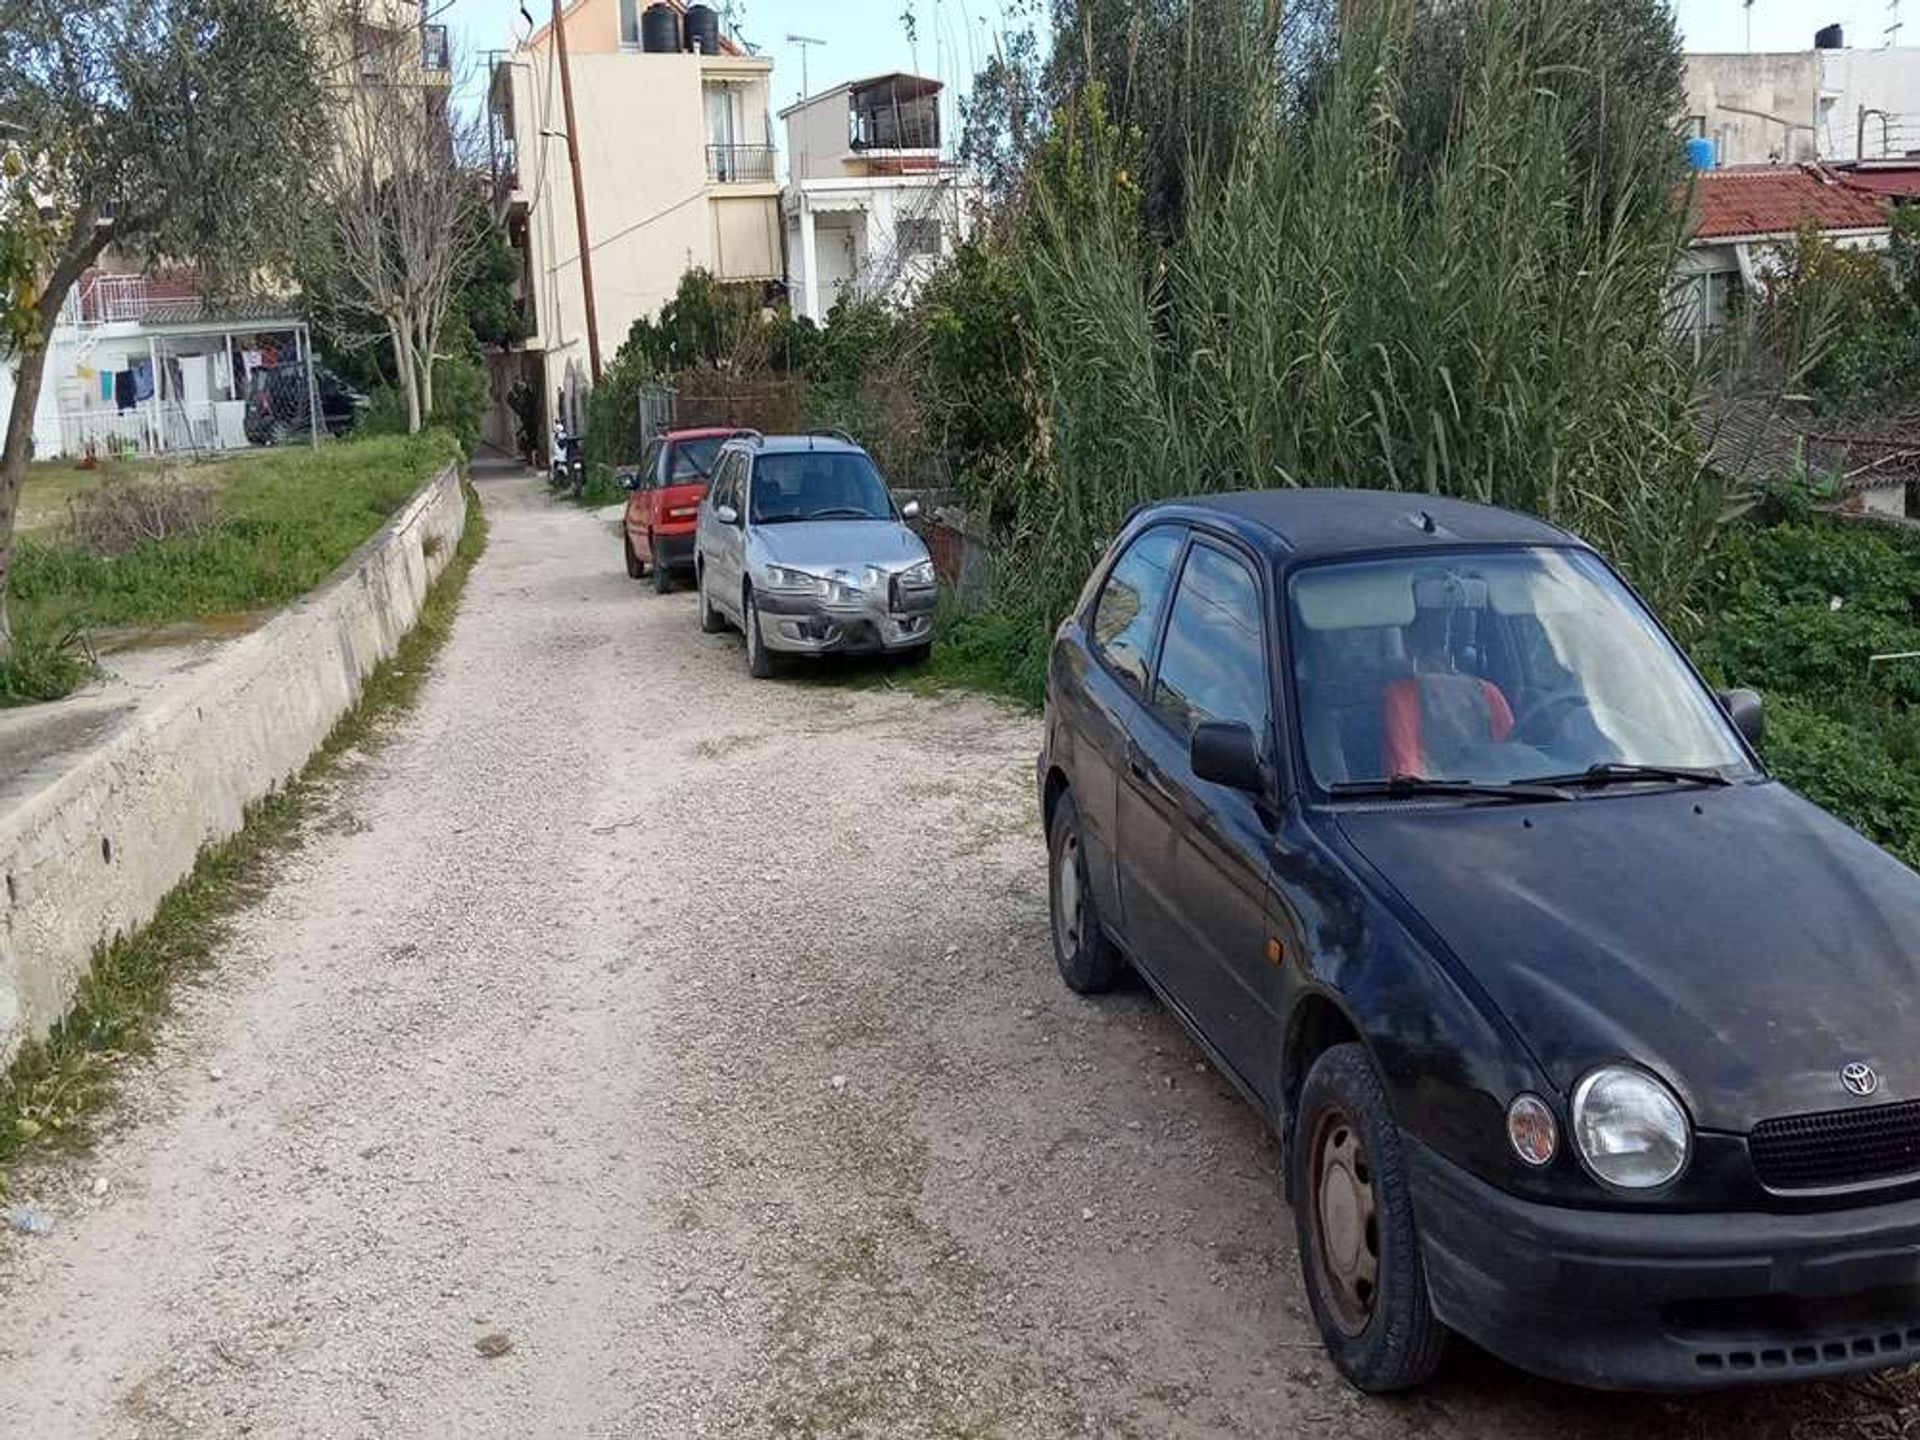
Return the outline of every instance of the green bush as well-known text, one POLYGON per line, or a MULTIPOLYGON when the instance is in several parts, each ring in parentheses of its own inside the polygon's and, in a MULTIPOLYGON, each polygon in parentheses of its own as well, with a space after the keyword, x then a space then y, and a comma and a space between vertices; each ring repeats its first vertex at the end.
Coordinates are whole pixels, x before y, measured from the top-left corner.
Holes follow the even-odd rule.
POLYGON ((75 690, 94 673, 95 666, 82 633, 74 628, 52 628, 30 613, 15 618, 11 654, 0 662, 0 708, 59 699, 75 690))

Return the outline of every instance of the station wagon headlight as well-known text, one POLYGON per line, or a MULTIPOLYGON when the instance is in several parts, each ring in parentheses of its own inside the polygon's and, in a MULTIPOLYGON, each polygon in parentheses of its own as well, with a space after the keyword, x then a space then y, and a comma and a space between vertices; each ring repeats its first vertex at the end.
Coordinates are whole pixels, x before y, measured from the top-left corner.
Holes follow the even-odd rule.
POLYGON ((933 562, 929 559, 917 563, 901 571, 899 578, 901 584, 908 587, 923 588, 933 586, 936 582, 933 562))
POLYGON ((1571 1124, 1579 1153, 1592 1173, 1605 1183, 1625 1189, 1647 1189, 1668 1183, 1680 1173, 1689 1158, 1692 1134, 1686 1112, 1668 1087, 1646 1071, 1626 1066, 1606 1066, 1587 1075, 1575 1089, 1571 1124))
POLYGON ((778 565, 768 565, 764 573, 764 583, 768 589, 802 593, 812 595, 824 593, 828 583, 823 578, 802 570, 778 565))

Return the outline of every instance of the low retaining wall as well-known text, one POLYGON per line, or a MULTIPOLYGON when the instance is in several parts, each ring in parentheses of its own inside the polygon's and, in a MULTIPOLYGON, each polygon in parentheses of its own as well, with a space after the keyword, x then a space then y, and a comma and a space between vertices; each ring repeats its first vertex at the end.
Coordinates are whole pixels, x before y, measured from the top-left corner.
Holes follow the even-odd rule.
POLYGON ((456 469, 449 465, 319 587, 250 633, 223 645, 207 662, 174 675, 63 773, 0 815, 0 915, 0 1065, 8 1062, 26 1039, 43 1035, 64 1014, 98 944, 149 921, 163 897, 191 871, 201 847, 239 831, 246 806, 298 774, 339 719, 356 703, 367 674, 393 651, 418 618, 427 589, 451 558, 464 526, 467 506, 456 469))

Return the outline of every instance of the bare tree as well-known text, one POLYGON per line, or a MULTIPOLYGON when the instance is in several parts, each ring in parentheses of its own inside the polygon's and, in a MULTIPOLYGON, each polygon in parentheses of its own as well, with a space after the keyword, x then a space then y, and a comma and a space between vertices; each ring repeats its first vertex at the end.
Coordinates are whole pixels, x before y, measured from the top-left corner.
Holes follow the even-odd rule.
POLYGON ((302 278, 337 339, 346 344, 389 344, 407 407, 409 430, 419 431, 434 411, 433 368, 454 296, 479 259, 487 240, 484 200, 477 170, 466 162, 476 145, 472 122, 450 106, 450 70, 423 71, 418 30, 382 29, 351 7, 342 12, 337 32, 350 46, 347 80, 334 86, 335 154, 321 169, 320 187, 326 223, 314 227, 302 278))

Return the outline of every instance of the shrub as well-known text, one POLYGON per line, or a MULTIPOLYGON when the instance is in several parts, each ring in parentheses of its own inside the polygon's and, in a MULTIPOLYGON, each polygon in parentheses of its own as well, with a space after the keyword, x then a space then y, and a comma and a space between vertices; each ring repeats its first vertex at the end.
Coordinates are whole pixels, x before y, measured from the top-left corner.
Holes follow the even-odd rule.
POLYGON ((184 482, 176 475, 162 474, 154 478, 131 479, 87 489, 68 501, 68 542, 89 555, 113 557, 125 554, 145 543, 203 536, 217 528, 218 514, 216 490, 210 485, 184 482))

